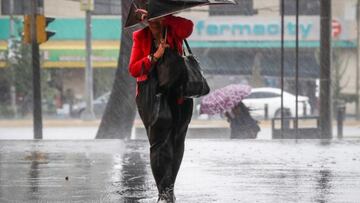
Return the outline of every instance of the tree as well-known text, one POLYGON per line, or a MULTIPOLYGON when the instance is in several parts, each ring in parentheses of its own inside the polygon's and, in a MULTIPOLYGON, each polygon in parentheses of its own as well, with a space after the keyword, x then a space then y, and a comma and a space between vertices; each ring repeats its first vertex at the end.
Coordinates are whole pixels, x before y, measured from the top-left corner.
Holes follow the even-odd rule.
MULTIPOLYGON (((12 48, 12 52, 10 55, 8 49, 5 53, 6 67, 0 79, 4 85, 5 83, 9 92, 7 96, 10 98, 10 87, 12 84, 15 88, 16 96, 16 104, 18 108, 19 116, 26 116, 32 113, 33 109, 33 105, 32 74, 33 72, 31 58, 32 57, 31 48, 32 47, 28 45, 21 42, 23 41, 20 37, 11 43, 12 48)), ((45 108, 43 112, 48 113, 56 113, 56 108, 54 104, 54 100, 56 92, 56 89, 50 84, 51 78, 50 70, 41 69, 41 85, 42 89, 41 89, 43 97, 43 104, 45 108)), ((17 24, 17 36, 22 36, 23 28, 19 25, 23 23, 21 18, 15 18, 15 24, 17 24)))
MULTIPOLYGON (((14 85, 17 98, 17 104, 20 108, 18 109, 22 116, 26 115, 31 111, 32 99, 32 91, 29 91, 32 86, 32 73, 31 54, 31 50, 30 46, 23 44, 21 37, 16 39, 12 39, 11 44, 10 42, 11 49, 8 49, 5 54, 6 58, 5 57, 7 67, 4 73, 5 78, 7 81, 9 91, 10 93, 10 87, 14 85)), ((22 21, 15 17, 14 22, 17 28, 15 36, 21 36, 22 29, 19 25, 22 21)))
MULTIPOLYGON (((332 52, 333 69, 331 77, 332 77, 332 81, 331 85, 332 91, 333 105, 332 103, 333 112, 334 112, 333 116, 336 117, 336 109, 338 104, 345 102, 354 102, 354 95, 348 94, 344 94, 343 91, 348 85, 350 80, 348 79, 350 78, 345 78, 345 74, 348 69, 350 58, 349 56, 342 54, 342 50, 339 48, 334 48, 332 52)), ((318 63, 319 65, 320 49, 316 49, 315 56, 318 63)))
POLYGON ((344 78, 345 73, 347 70, 350 58, 349 56, 342 56, 341 54, 341 50, 334 50, 333 58, 334 64, 334 70, 332 74, 333 80, 333 85, 332 83, 333 89, 333 95, 335 103, 341 99, 342 90, 347 86, 349 82, 349 78, 344 78), (343 82, 344 84, 341 83, 343 82))
POLYGON ((338 104, 339 105, 343 103, 352 102, 350 98, 353 98, 351 94, 345 94, 344 95, 343 90, 348 86, 350 79, 349 77, 345 77, 345 74, 347 70, 349 65, 350 57, 342 54, 342 49, 338 49, 340 50, 334 49, 333 54, 334 68, 332 74, 332 78, 333 84, 332 82, 333 94, 333 107, 334 117, 336 117, 338 104))
MULTIPOLYGON (((128 69, 131 48, 132 46, 132 36, 130 32, 126 32, 123 28, 121 35, 121 44, 116 74, 109 100, 102 118, 96 137, 96 139, 116 139, 129 138, 131 134, 131 130, 134 122, 136 109, 135 100, 135 80, 129 76, 128 69)), ((122 24, 123 26, 131 5, 131 0, 123 0, 121 5, 122 9, 122 24)))

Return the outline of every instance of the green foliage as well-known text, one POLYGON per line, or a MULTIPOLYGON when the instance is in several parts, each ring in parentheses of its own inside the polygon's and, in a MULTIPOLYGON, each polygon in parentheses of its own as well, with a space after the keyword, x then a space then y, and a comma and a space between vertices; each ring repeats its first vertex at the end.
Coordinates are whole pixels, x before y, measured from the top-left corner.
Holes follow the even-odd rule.
MULTIPOLYGON (((348 83, 348 78, 344 78, 344 76, 348 68, 349 60, 350 62, 350 58, 349 56, 345 56, 341 54, 342 49, 336 49, 334 48, 332 52, 333 59, 332 62, 332 69, 333 67, 332 74, 332 83, 333 95, 334 103, 335 103, 340 100, 344 101, 342 95, 342 90, 347 87, 348 83), (346 83, 342 83, 342 81, 347 81, 346 83)), ((318 64, 320 65, 320 49, 315 50, 315 57, 318 64)))
MULTIPOLYGON (((12 50, 11 57, 9 57, 9 50, 5 52, 6 60, 6 66, 0 79, 2 85, 6 85, 9 91, 11 85, 15 86, 17 102, 19 113, 23 116, 32 112, 32 98, 33 92, 32 85, 33 81, 32 76, 32 61, 31 46, 22 43, 18 40, 14 40, 11 48, 12 50)), ((56 90, 52 87, 48 85, 48 81, 50 78, 50 71, 48 70, 41 69, 41 77, 42 95, 43 101, 53 100, 54 96, 56 90)), ((48 112, 52 113, 56 110, 54 105, 48 104, 50 102, 46 102, 46 107, 44 112, 48 112)), ((3 105, 9 105, 10 98, 5 100, 7 102, 3 102, 3 105)))
POLYGON ((31 49, 29 46, 18 43, 19 44, 18 49, 15 50, 15 55, 13 59, 11 60, 7 59, 8 69, 8 77, 12 84, 14 82, 17 92, 23 94, 23 95, 27 95, 31 94, 32 80, 32 75, 31 54, 31 49))

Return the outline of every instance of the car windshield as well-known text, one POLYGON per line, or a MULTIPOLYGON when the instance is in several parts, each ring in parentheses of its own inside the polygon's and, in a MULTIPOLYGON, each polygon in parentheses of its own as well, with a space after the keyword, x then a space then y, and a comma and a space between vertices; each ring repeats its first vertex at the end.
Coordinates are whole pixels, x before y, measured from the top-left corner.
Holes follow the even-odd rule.
POLYGON ((270 98, 279 97, 280 95, 276 93, 270 92, 254 92, 250 94, 247 98, 249 99, 264 98, 270 98))

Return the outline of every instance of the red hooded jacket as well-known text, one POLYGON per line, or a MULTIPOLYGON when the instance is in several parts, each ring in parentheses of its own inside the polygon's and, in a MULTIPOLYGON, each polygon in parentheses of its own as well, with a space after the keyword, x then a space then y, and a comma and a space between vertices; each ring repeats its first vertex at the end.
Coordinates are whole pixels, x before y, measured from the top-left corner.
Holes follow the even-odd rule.
MULTIPOLYGON (((131 75, 137 79, 137 82, 146 80, 148 72, 151 67, 151 63, 148 57, 151 51, 152 35, 150 29, 147 27, 141 30, 140 30, 133 33, 133 44, 132 49, 129 66, 129 71, 131 75), (144 70, 142 74, 142 69, 144 63, 144 70)), ((168 28, 167 37, 167 42, 171 48, 175 48, 173 46, 174 44, 181 55, 182 53, 182 44, 184 39, 190 36, 193 30, 193 22, 184 18, 172 16, 171 15, 166 17, 163 21, 163 25, 168 28)))

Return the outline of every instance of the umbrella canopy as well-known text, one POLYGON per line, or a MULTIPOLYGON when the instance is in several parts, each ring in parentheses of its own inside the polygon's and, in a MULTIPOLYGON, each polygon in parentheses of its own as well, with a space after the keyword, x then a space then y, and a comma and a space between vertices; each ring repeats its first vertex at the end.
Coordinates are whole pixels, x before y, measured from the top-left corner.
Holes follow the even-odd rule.
POLYGON ((137 8, 144 9, 148 11, 148 20, 152 20, 182 11, 191 8, 198 6, 213 4, 215 5, 222 4, 236 4, 235 0, 133 0, 133 4, 129 12, 128 17, 125 24, 125 29, 139 25, 137 24, 145 23, 140 21, 139 17, 136 15, 135 11, 137 8))
POLYGON ((207 4, 210 1, 206 0, 149 0, 148 15, 148 20, 152 20, 168 15, 188 9, 193 7, 207 4))
POLYGON ((220 89, 218 89, 210 93, 202 99, 200 107, 200 114, 207 114, 212 115, 225 112, 230 111, 237 105, 247 96, 251 93, 251 87, 247 85, 237 84, 232 84, 220 89))
POLYGON ((131 28, 142 27, 147 26, 146 22, 142 22, 139 15, 135 12, 138 9, 142 9, 147 10, 147 6, 148 0, 133 0, 133 1, 129 10, 126 21, 125 22, 124 28, 131 28))

